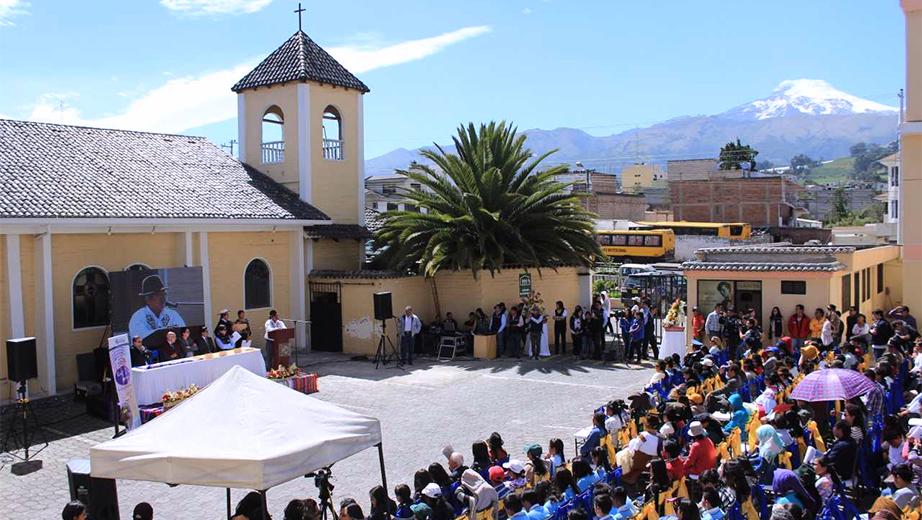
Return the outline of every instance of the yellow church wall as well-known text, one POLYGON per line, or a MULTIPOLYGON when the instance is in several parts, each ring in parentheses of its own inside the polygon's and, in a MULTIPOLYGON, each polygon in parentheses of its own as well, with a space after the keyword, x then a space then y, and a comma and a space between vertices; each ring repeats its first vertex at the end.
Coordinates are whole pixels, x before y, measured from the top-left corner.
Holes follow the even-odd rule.
POLYGON ((246 127, 245 132, 246 154, 246 162, 287 187, 295 193, 298 193, 299 176, 298 162, 297 87, 295 83, 277 85, 245 91, 246 101, 246 127), (277 164, 262 164, 262 119, 268 108, 276 104, 283 112, 283 135, 285 143, 285 161, 277 164))
MULTIPOLYGON (((9 296, 9 285, 7 265, 7 249, 5 237, 0 234, 0 309, 10 309, 9 296)), ((2 341, 2 345, 0 345, 0 381, 6 382, 8 376, 6 354, 5 341, 12 338, 11 326, 10 322, 11 318, 10 312, 0 312, 0 341, 2 341)), ((9 397, 10 389, 10 385, 3 383, 0 387, 0 398, 5 402, 9 397)))
POLYGON ((72 292, 74 278, 83 269, 92 266, 100 267, 107 272, 120 271, 134 263, 142 263, 152 268, 182 267, 177 262, 176 239, 173 233, 155 233, 151 234, 53 234, 52 239, 52 271, 53 283, 56 385, 60 391, 65 391, 77 380, 76 355, 91 351, 103 341, 104 326, 77 329, 73 329, 72 292))
POLYGON ((311 139, 311 170, 312 204, 332 218, 337 223, 358 223, 358 204, 364 204, 364 200, 359 200, 358 191, 358 170, 359 166, 357 157, 358 131, 358 92, 338 87, 317 85, 312 83, 310 87, 311 139), (323 112, 330 104, 339 111, 342 120, 341 129, 343 136, 343 161, 324 159, 322 149, 323 127, 323 112))
MULTIPOLYGON (((24 330, 24 337, 32 337, 36 336, 34 307, 35 303, 34 271, 34 239, 32 235, 20 235, 20 268, 24 330)), ((0 318, 0 381, 5 381, 8 376, 5 343, 8 339, 13 339, 12 322, 12 316, 10 312, 2 312, 0 318)), ((5 237, 0 236, 0 309, 10 309, 8 269, 7 258, 7 247, 5 237)), ((3 384, 0 388, 0 401, 9 400, 11 392, 10 385, 3 384)), ((28 391, 35 393, 41 390, 38 380, 31 380, 28 391)))
POLYGON ((289 234, 285 232, 209 232, 208 237, 208 253, 209 257, 213 318, 217 322, 217 312, 226 307, 230 312, 232 322, 236 317, 236 311, 240 309, 246 310, 257 345, 264 334, 264 324, 268 317, 269 310, 275 308, 283 318, 290 316, 290 289, 291 285, 290 268, 289 234), (272 286, 271 293, 271 303, 269 307, 254 309, 245 309, 244 278, 246 266, 256 257, 266 261, 270 269, 272 286))
POLYGON ((338 242, 331 239, 322 239, 314 241, 312 246, 313 252, 313 262, 312 269, 359 269, 359 243, 351 239, 340 239, 338 242))

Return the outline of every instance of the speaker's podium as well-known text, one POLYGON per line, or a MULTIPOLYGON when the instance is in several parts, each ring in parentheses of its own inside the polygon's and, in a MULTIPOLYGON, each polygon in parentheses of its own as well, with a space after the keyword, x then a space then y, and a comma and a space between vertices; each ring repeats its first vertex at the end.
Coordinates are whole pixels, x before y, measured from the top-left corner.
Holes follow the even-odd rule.
POLYGON ((291 363, 291 356, 292 350, 296 347, 295 342, 295 335, 296 329, 292 328, 278 329, 268 333, 269 338, 272 340, 270 348, 270 368, 275 368, 280 365, 288 367, 291 363))

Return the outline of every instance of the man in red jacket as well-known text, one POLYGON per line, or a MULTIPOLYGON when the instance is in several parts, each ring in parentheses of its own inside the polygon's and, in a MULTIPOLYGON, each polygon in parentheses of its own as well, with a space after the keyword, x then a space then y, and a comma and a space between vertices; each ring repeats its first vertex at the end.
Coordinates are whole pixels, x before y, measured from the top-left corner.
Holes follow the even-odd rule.
POLYGON ((713 443, 707 435, 705 429, 699 421, 694 421, 689 426, 689 434, 694 440, 684 464, 685 474, 690 475, 698 476, 706 470, 715 468, 717 461, 716 449, 713 443))
POLYGON ((789 334, 792 340, 793 347, 795 351, 799 351, 804 346, 805 342, 810 336, 810 319, 804 315, 804 306, 801 304, 797 304, 795 314, 791 315, 788 320, 788 328, 789 334))

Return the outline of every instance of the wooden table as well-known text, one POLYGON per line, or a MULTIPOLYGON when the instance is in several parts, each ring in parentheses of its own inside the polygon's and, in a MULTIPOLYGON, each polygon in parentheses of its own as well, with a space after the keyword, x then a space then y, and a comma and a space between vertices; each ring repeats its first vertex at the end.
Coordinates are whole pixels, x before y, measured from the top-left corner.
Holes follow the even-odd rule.
POLYGON ((474 335, 474 357, 478 359, 487 359, 491 360, 496 358, 496 335, 474 335))

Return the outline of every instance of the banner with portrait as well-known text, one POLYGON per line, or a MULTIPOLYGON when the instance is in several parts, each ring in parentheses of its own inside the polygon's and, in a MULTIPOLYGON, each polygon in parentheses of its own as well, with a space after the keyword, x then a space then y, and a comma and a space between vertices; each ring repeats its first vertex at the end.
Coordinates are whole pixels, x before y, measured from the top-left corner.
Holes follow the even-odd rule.
POLYGON ((724 310, 734 303, 734 282, 725 280, 698 280, 697 305, 704 314, 711 312, 717 304, 722 305, 724 310))
POLYGON ((109 338, 109 356, 112 369, 112 373, 118 399, 119 411, 119 421, 129 429, 140 426, 141 422, 137 400, 134 392, 131 375, 131 368, 130 345, 128 335, 122 334, 109 338))
POLYGON ((203 278, 201 267, 185 267, 161 269, 136 269, 110 273, 112 329, 114 333, 127 333, 129 337, 140 336, 147 347, 156 348, 163 344, 166 332, 173 329, 179 336, 179 329, 189 326, 196 338, 199 328, 205 324, 203 278))

